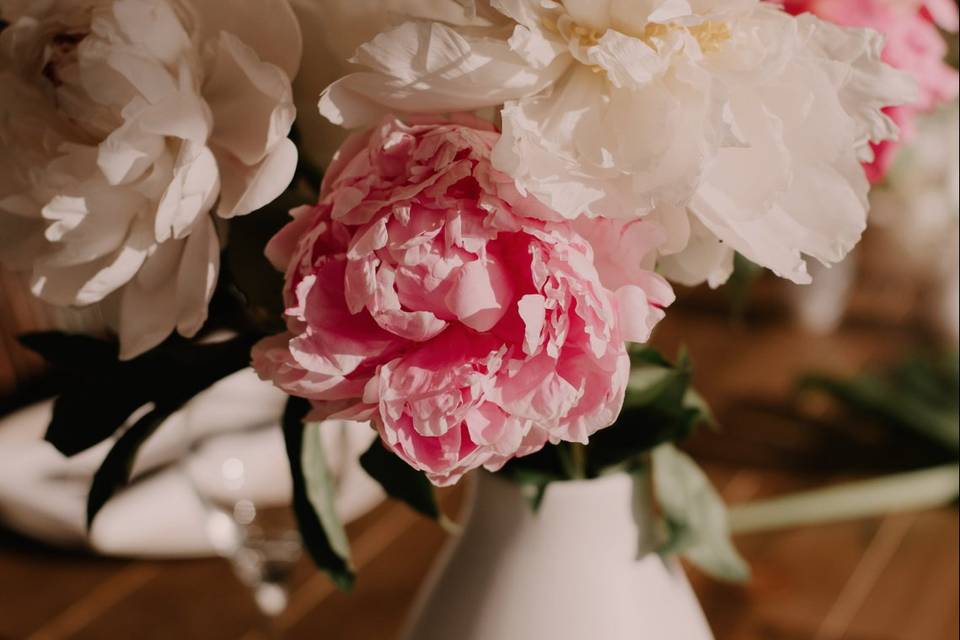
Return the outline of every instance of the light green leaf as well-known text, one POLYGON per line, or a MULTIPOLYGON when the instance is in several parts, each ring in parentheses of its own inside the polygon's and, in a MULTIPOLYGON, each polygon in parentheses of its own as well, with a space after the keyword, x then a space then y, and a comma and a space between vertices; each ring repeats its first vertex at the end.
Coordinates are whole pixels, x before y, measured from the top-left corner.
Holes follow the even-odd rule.
POLYGON ((654 449, 652 455, 654 494, 665 520, 667 540, 660 550, 661 554, 680 554, 706 573, 716 578, 731 581, 746 581, 749 577, 749 567, 732 544, 725 505, 703 472, 691 458, 671 445, 667 444, 654 449))
POLYGON ((337 517, 333 505, 333 485, 324 455, 318 424, 305 424, 304 420, 311 408, 309 402, 301 398, 291 397, 284 412, 282 423, 285 442, 293 483, 292 505, 304 545, 317 567, 327 572, 340 589, 347 591, 352 589, 355 578, 349 552, 349 545, 342 524, 337 517))
POLYGON ((307 423, 304 428, 301 458, 307 496, 324 529, 331 548, 349 564, 350 550, 349 541, 335 508, 335 486, 327 464, 319 423, 307 423))
POLYGON ((690 386, 687 390, 683 400, 684 407, 695 411, 702 422, 714 429, 718 429, 719 425, 706 399, 698 392, 690 386))
POLYGON ((667 387, 675 381, 677 374, 674 369, 662 367, 655 365, 641 365, 632 367, 628 381, 627 396, 625 403, 629 406, 645 406, 661 395, 667 387))

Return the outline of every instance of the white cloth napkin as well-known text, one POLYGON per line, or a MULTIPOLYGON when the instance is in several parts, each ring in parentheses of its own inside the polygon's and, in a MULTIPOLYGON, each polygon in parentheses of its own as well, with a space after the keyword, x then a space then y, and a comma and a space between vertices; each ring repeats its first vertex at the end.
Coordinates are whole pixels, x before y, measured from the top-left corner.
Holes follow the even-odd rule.
MULTIPOLYGON (((206 533, 207 513, 201 498, 247 498, 259 506, 288 505, 291 491, 290 474, 279 423, 286 397, 245 369, 210 388, 172 416, 146 444, 135 461, 132 485, 105 505, 88 535, 85 525, 86 496, 92 477, 114 442, 105 442, 72 458, 66 458, 42 438, 52 411, 52 401, 33 405, 0 421, 0 521, 18 532, 60 546, 87 546, 104 555, 162 558, 209 556, 216 552, 206 533)), ((330 421, 322 429, 330 469, 337 482, 337 509, 346 523, 369 511, 385 497, 379 487, 359 466, 358 459, 376 436, 368 424, 330 421)))

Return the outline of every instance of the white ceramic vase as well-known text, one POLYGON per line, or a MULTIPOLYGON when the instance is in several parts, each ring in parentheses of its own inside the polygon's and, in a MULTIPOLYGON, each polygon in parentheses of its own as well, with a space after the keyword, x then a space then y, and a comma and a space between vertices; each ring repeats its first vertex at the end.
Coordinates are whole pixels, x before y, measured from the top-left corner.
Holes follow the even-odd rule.
POLYGON ((403 638, 409 640, 712 640, 712 636, 701 609, 679 564, 655 554, 655 531, 649 482, 623 473, 594 480, 550 484, 538 512, 533 514, 518 485, 487 473, 480 473, 475 480, 464 530, 444 551, 416 601, 403 638))

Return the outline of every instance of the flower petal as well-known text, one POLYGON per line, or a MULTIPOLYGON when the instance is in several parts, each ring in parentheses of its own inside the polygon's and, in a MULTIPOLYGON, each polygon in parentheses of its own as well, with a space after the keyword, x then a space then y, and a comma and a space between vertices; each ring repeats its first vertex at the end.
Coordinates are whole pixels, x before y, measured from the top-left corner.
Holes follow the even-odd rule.
POLYGON ((570 60, 560 57, 545 69, 532 69, 504 42, 489 38, 462 35, 450 27, 439 23, 408 22, 377 37, 359 48, 355 61, 370 67, 376 71, 349 75, 328 87, 321 96, 320 112, 332 122, 350 128, 370 125, 388 112, 431 113, 466 111, 498 105, 514 98, 536 92, 548 85, 560 74, 570 60))

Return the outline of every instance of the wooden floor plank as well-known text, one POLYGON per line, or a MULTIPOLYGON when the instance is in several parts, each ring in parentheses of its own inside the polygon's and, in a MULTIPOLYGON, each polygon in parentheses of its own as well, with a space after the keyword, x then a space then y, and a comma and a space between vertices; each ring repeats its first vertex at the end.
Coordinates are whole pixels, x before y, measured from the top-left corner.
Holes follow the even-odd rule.
POLYGON ((941 510, 912 515, 912 524, 895 553, 871 586, 863 604, 850 621, 849 632, 854 637, 886 636, 908 640, 924 640, 928 638, 960 638, 956 615, 960 600, 960 553, 957 542, 960 531, 960 519, 954 510, 941 510))
MULTIPOLYGON (((764 284, 765 307, 750 316, 750 325, 730 325, 722 296, 699 293, 688 306, 674 309, 658 330, 655 343, 670 355, 685 343, 694 361, 696 385, 712 405, 724 429, 718 433, 703 431, 688 445, 729 501, 736 502, 799 490, 922 460, 926 452, 886 445, 876 432, 838 431, 830 412, 815 404, 794 404, 792 393, 797 375, 814 370, 848 375, 891 360, 923 343, 903 300, 884 292, 882 303, 871 305, 878 292, 858 295, 850 322, 830 337, 807 335, 789 322, 781 292, 764 284)), ((897 517, 739 536, 736 543, 753 568, 753 582, 742 586, 720 584, 692 571, 690 577, 719 640, 810 640, 818 634, 829 640, 954 640, 958 635, 958 515, 954 507, 903 518, 897 517)), ((269 636, 249 594, 224 560, 164 563, 111 560, 50 550, 0 534, 0 639, 26 638, 40 630, 49 638, 185 638, 258 640, 269 636)), ((342 595, 304 559, 295 572, 290 610, 280 621, 287 638, 387 640, 400 628, 414 594, 446 537, 441 529, 398 506, 388 504, 348 527, 360 573, 356 592, 342 595)), ((25 300, 15 295, 0 299, 0 395, 8 392, 31 368, 10 335, 36 320, 22 312, 25 300)), ((462 493, 443 497, 448 512, 455 512, 462 493)))
POLYGON ((9 535, 0 535, 0 638, 26 638, 107 582, 115 575, 131 566, 127 561, 106 559, 54 550, 13 540, 9 535))

